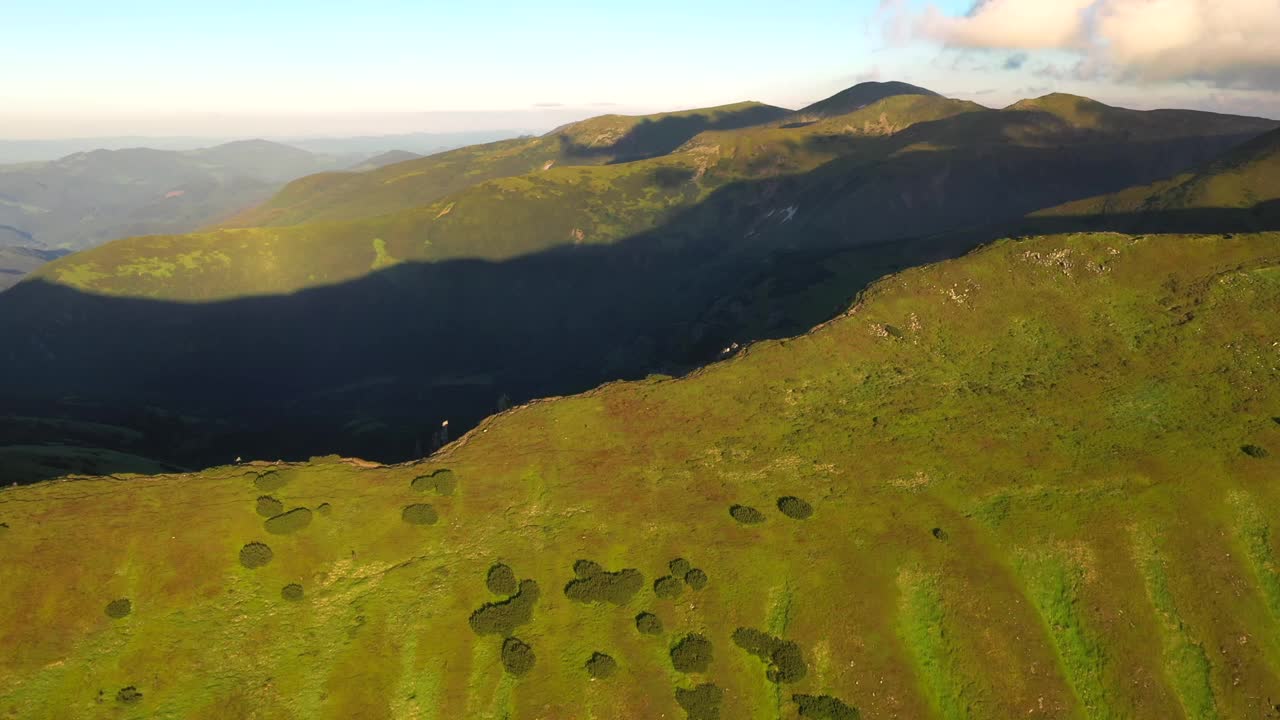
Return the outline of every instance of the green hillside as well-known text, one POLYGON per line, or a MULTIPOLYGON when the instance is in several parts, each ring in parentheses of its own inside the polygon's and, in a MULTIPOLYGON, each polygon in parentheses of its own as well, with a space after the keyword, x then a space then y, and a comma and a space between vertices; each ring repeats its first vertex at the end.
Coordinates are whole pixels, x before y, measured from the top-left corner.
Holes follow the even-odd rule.
POLYGON ((766 123, 787 115, 788 111, 759 103, 745 102, 727 106, 642 116, 606 115, 567 125, 538 138, 520 138, 458 149, 364 173, 329 173, 303 178, 285 187, 279 194, 261 206, 245 211, 222 225, 226 227, 279 226, 308 222, 357 219, 430 204, 452 193, 488 180, 546 171, 558 165, 593 165, 649 158, 668 153, 704 129, 737 128, 766 123))
POLYGON ((1280 439, 1280 314, 1280 233, 1201 236, 1068 235, 998 243, 962 259, 907 271, 877 283, 845 314, 802 337, 762 344, 682 379, 618 384, 505 412, 424 462, 388 467, 329 458, 298 465, 245 464, 186 475, 65 480, 0 490, 0 545, 7 558, 40 558, 0 565, 0 713, 10 717, 143 718, 754 718, 1267 718, 1280 694, 1280 578, 1275 567, 1280 439))
POLYGON ((1040 211, 1031 215, 1031 225, 1102 223, 1129 230, 1142 231, 1215 228, 1221 230, 1259 230, 1280 228, 1280 131, 1273 131, 1237 148, 1225 156, 1207 165, 1149 185, 1128 188, 1120 192, 1089 198, 1040 211))

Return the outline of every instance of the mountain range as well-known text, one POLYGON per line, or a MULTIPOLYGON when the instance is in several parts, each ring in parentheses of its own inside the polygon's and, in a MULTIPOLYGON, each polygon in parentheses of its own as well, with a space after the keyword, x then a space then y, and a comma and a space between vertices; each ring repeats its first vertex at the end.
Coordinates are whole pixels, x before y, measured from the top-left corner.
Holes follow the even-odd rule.
MULTIPOLYGON (((193 468, 241 457, 302 458, 331 451, 388 462, 416 458, 445 439, 438 430, 446 420, 455 435, 509 403, 588 389, 608 380, 685 372, 749 341, 801 332, 841 311, 862 286, 889 271, 957 255, 1020 227, 1028 213, 1186 172, 1278 126, 1274 121, 1183 111, 1136 112, 1056 94, 993 110, 898 83, 864 84, 796 113, 755 103, 644 117, 600 116, 544 135, 465 148, 359 173, 323 173, 294 181, 261 206, 197 234, 144 236, 115 242, 53 262, 0 298, 0 335, 14 339, 0 355, 0 394, 17 415, 57 420, 7 440, 22 447, 41 441, 101 448, 102 437, 76 432, 82 423, 119 425, 143 432, 106 441, 105 448, 193 468)), ((1110 219, 1092 214, 1093 229, 1109 229, 1110 219)))

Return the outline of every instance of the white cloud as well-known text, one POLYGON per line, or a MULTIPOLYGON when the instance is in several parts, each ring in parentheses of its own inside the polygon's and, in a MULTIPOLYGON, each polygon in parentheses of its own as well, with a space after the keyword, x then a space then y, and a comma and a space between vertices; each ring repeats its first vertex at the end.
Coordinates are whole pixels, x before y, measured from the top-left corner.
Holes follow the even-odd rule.
POLYGON ((948 16, 932 4, 921 13, 911 13, 905 4, 890 3, 890 33, 900 37, 905 27, 912 38, 937 41, 949 47, 1014 50, 1059 50, 1081 54, 1084 67, 1104 68, 1119 78, 1144 81, 1198 80, 1222 87, 1251 88, 1280 88, 1280 0, 980 0, 964 17, 948 16))

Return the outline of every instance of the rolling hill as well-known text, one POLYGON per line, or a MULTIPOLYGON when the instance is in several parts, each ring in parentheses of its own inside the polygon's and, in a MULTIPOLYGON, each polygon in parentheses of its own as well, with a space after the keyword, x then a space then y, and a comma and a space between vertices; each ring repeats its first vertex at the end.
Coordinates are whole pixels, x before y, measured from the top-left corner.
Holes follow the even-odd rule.
POLYGON ((301 464, 246 463, 182 475, 69 479, 0 490, 0 545, 9 559, 0 569, 0 713, 10 717, 145 718, 630 718, 1071 718, 1268 717, 1280 692, 1280 578, 1276 571, 1279 435, 1280 233, 1134 236, 1100 233, 1004 240, 957 260, 909 270, 874 284, 847 312, 801 337, 763 343, 683 378, 609 384, 586 394, 534 403, 497 415, 429 459, 394 467, 328 457, 301 464))
POLYGON ((42 265, 66 254, 66 251, 57 251, 41 250, 23 247, 0 247, 0 292, 20 281, 22 277, 33 271, 42 265))
POLYGON ((270 197, 284 182, 319 171, 343 160, 314 154, 280 144, 258 140, 234 142, 199 150, 170 151, 141 148, 76 153, 52 162, 0 166, 0 225, 8 230, 0 233, 0 245, 55 249, 80 250, 129 235, 193 230, 270 197))
POLYGON ((318 202, 301 181, 280 194, 301 217, 336 216, 294 225, 217 229, 192 235, 135 237, 59 260, 0 298, 0 334, 21 339, 0 353, 0 399, 24 412, 130 427, 141 408, 160 408, 169 414, 141 447, 109 447, 192 468, 239 457, 301 458, 330 451, 392 462, 417 457, 436 443, 442 421, 458 433, 513 401, 580 391, 608 380, 686 371, 741 343, 802 330, 833 315, 861 285, 888 271, 961 254, 1028 212, 1175 173, 1277 126, 1271 121, 1193 113, 1142 113, 1112 108, 1115 121, 1082 123, 1063 107, 994 109, 929 95, 889 96, 851 113, 800 126, 772 109, 748 105, 645 119, 609 117, 563 128, 547 136, 447 153, 373 171, 335 176, 341 202, 318 202), (655 154, 688 135, 671 153, 618 162, 630 130, 672 122, 681 134, 641 132, 655 154), (547 153, 594 145, 603 150, 580 166, 544 160, 530 173, 521 169, 547 153), (386 179, 410 176, 403 191, 386 192, 386 179), (697 130, 708 122, 747 126, 697 130))

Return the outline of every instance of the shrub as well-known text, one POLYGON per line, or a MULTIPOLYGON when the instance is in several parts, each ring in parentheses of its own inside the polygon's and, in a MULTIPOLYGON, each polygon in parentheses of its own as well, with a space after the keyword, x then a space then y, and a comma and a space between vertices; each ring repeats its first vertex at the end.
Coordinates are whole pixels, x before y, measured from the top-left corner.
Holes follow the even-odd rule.
POLYGON ((1251 457, 1259 459, 1267 457, 1269 454, 1265 448, 1255 445, 1249 444, 1241 447, 1242 452, 1251 457))
POLYGON ((245 568, 254 569, 265 566, 272 561, 273 553, 268 545, 258 542, 252 542, 243 546, 240 552, 240 562, 245 568))
POLYGON ((113 600, 106 605, 105 610, 106 615, 113 619, 120 619, 130 615, 132 609, 130 599, 122 599, 113 600))
POLYGON ((536 657, 531 647, 526 643, 514 637, 508 637, 503 642, 501 654, 502 663, 506 671, 514 676, 522 676, 528 673, 534 666, 536 662, 536 657))
POLYGON ((585 669, 592 678, 599 679, 605 679, 613 676, 616 672, 618 668, 617 662, 610 656, 596 651, 587 661, 585 665, 585 669))
POLYGON ((535 580, 525 580, 520 583, 518 592, 504 601, 493 603, 487 603, 471 614, 469 623, 474 632, 479 635, 491 634, 509 636, 521 625, 529 622, 532 618, 534 606, 540 595, 540 589, 535 580))
POLYGON ((697 568, 693 568, 688 571, 684 578, 685 582, 695 591, 703 589, 708 584, 708 577, 704 571, 697 568))
POLYGON ((677 577, 683 577, 688 573, 691 568, 689 561, 683 558, 675 558, 668 563, 669 570, 672 576, 677 577))
POLYGON ((264 528, 268 533, 280 535, 289 534, 300 531, 309 526, 312 520, 312 514, 310 510, 304 507, 299 507, 267 519, 264 523, 264 528))
POLYGON ((143 697, 142 693, 134 686, 128 686, 118 691, 117 696, 117 701, 122 704, 132 705, 141 701, 143 697))
POLYGON ((288 480, 286 476, 275 471, 269 471, 259 475, 255 478, 254 483, 257 489, 265 493, 271 493, 283 487, 287 484, 288 480))
POLYGON ((824 695, 820 696, 797 694, 792 697, 793 702, 798 706, 799 716, 806 718, 816 718, 820 720, 860 720, 860 712, 855 708, 847 705, 833 697, 824 695))
POLYGON ((742 524, 758 524, 764 522, 765 516, 756 509, 748 506, 739 505, 735 505, 730 508, 729 512, 732 518, 742 524))
POLYGON ((637 570, 628 568, 615 572, 601 571, 589 577, 576 579, 568 583, 564 589, 565 596, 577 602, 607 602, 617 605, 624 605, 645 585, 643 575, 637 570))
POLYGON ((795 682, 803 678, 808 672, 799 647, 796 643, 782 640, 751 628, 739 627, 733 634, 732 638, 734 643, 744 650, 768 663, 767 676, 770 681, 777 683, 795 682))
POLYGON ((669 576, 665 576, 658 579, 654 582, 654 589, 655 593, 659 598, 670 599, 676 598, 681 594, 683 587, 683 583, 679 579, 669 576))
POLYGON ((675 693, 675 698, 678 704, 686 713, 688 720, 720 720, 720 708, 723 698, 723 691, 712 683, 704 683, 692 689, 676 688, 675 693))
POLYGON ((803 520, 807 519, 813 515, 813 507, 807 502, 800 498, 792 496, 786 496, 778 499, 777 506, 780 512, 793 519, 799 520, 803 520))
POLYGON ((1280 416, 1277 416, 1272 418, 1273 422, 1277 424, 1278 425, 1280 425, 1280 416))
POLYGON ((573 567, 574 572, 577 578, 582 579, 587 579, 604 572, 603 567, 594 561, 583 559, 576 561, 573 567))
POLYGON ((432 491, 441 496, 448 496, 453 494, 457 486, 457 478, 450 469, 439 469, 428 475, 420 476, 411 481, 411 488, 420 492, 432 491))
POLYGON ((292 583, 283 587, 281 591, 282 599, 293 602, 300 601, 304 598, 304 591, 302 586, 296 583, 292 583))
POLYGON ((332 510, 331 503, 325 502, 316 507, 316 511, 322 516, 329 516, 332 510))
POLYGON ((509 596, 516 592, 518 588, 517 578, 510 567, 502 563, 497 563, 489 568, 486 577, 486 585, 490 592, 497 595, 509 596))
POLYGON ((660 635, 663 631, 663 625, 659 617, 649 612, 641 612, 635 618, 635 624, 638 631, 643 634, 650 635, 660 635))
POLYGON ((949 537, 948 533, 944 530, 938 527, 936 527, 931 530, 931 534, 937 539, 941 541, 947 541, 949 537))
POLYGON ((426 504, 413 504, 404 507, 402 511, 402 520, 407 523, 417 525, 434 525, 439 519, 438 514, 432 505, 426 504))
POLYGON ((687 635, 671 648, 670 655, 673 666, 677 671, 686 673, 697 672, 705 672, 713 658, 713 645, 705 636, 695 633, 687 635))
POLYGON ((270 496, 260 496, 256 502, 256 512, 260 515, 267 518, 277 515, 283 512, 284 506, 282 502, 275 498, 270 496))

